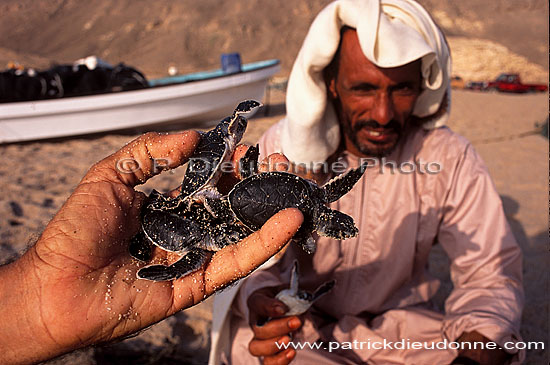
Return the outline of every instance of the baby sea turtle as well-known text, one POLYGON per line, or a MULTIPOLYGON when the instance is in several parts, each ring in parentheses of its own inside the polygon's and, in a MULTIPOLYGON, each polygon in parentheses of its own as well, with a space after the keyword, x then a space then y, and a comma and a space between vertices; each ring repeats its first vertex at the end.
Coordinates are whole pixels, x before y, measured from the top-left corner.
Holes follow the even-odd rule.
POLYGON ((166 198, 159 194, 149 205, 149 209, 164 211, 177 208, 184 200, 189 204, 195 200, 204 201, 204 197, 219 198, 220 195, 215 187, 222 173, 221 168, 222 164, 229 161, 237 145, 246 131, 248 120, 242 115, 250 112, 262 104, 254 100, 245 100, 238 105, 231 116, 222 120, 214 129, 202 134, 201 139, 190 160, 181 187, 181 193, 174 199, 166 198))
POLYGON ((299 289, 299 272, 298 261, 294 260, 293 268, 291 275, 290 288, 281 291, 274 297, 284 303, 289 309, 285 314, 285 316, 299 315, 304 313, 312 306, 314 302, 327 293, 335 286, 335 279, 322 284, 312 293, 299 289))
POLYGON ((174 198, 166 197, 156 191, 152 192, 147 199, 142 215, 142 230, 131 241, 129 250, 131 255, 140 260, 148 260, 152 252, 152 243, 164 250, 181 254, 181 259, 170 265, 149 265, 139 270, 137 274, 138 278, 159 281, 176 279, 200 268, 206 259, 206 251, 216 251, 229 244, 237 242, 252 232, 245 226, 233 224, 232 217, 219 212, 215 215, 208 202, 214 204, 222 197, 215 187, 222 173, 221 167, 224 162, 229 161, 247 126, 247 120, 243 115, 260 106, 260 102, 249 100, 240 103, 230 117, 224 119, 213 129, 203 134, 200 142, 190 159, 188 167, 183 180, 180 194, 174 198))
POLYGON ((252 175, 237 183, 228 195, 228 205, 238 220, 253 231, 258 230, 269 218, 282 209, 293 207, 300 209, 304 215, 304 221, 293 239, 308 253, 315 253, 316 245, 311 233, 315 232, 320 235, 342 240, 356 236, 358 231, 351 217, 339 211, 328 208, 328 204, 337 200, 351 190, 364 173, 367 163, 334 178, 321 187, 312 181, 287 172, 268 172, 252 175))
POLYGON ((337 200, 349 191, 362 176, 366 168, 365 164, 333 179, 321 187, 311 181, 286 172, 275 172, 257 173, 259 150, 257 146, 250 148, 240 162, 242 181, 236 184, 227 196, 223 196, 214 188, 221 174, 222 163, 230 159, 246 128, 247 120, 241 115, 261 105, 254 101, 246 101, 239 104, 232 116, 223 120, 212 130, 203 135, 202 139, 190 160, 188 169, 183 180, 181 192, 176 198, 168 198, 153 190, 148 198, 142 216, 142 231, 131 241, 130 250, 132 256, 145 261, 151 258, 152 244, 165 250, 182 254, 182 258, 172 265, 150 265, 139 270, 137 274, 139 278, 157 281, 176 279, 200 268, 206 258, 206 251, 215 251, 240 240, 257 230, 272 216, 282 209, 293 207, 300 209, 304 215, 304 222, 293 239, 308 253, 314 253, 316 246, 311 232, 338 239, 344 239, 356 236, 358 231, 351 217, 341 212, 330 209, 326 205, 337 200))

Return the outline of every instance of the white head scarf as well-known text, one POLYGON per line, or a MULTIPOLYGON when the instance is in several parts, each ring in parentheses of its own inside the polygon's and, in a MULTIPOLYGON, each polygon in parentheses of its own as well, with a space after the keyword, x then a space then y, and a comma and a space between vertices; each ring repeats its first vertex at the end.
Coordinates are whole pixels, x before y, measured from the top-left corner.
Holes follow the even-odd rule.
POLYGON ((345 25, 356 29, 362 51, 371 62, 380 67, 398 67, 421 58, 422 90, 416 102, 413 115, 423 118, 428 117, 422 126, 427 129, 435 128, 445 124, 450 110, 450 100, 446 100, 447 108, 444 113, 438 112, 445 95, 450 98, 450 87, 451 62, 449 50, 444 36, 425 9, 412 0, 336 0, 321 11, 312 24, 292 69, 288 83, 286 104, 287 116, 283 123, 281 140, 283 153, 293 162, 306 164, 324 162, 338 147, 340 140, 340 131, 337 117, 332 106, 328 101, 326 88, 323 77, 323 70, 332 60, 337 50, 340 39, 340 29, 345 25))

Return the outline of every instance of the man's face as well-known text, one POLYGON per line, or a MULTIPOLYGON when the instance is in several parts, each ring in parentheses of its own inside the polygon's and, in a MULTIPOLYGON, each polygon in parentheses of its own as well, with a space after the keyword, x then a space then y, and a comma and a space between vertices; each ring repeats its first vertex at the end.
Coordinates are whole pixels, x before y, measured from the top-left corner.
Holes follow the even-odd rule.
POLYGON ((420 60, 396 68, 379 68, 368 60, 361 51, 355 30, 347 30, 343 34, 339 64, 336 77, 328 80, 329 95, 334 99, 339 119, 344 135, 346 149, 359 156, 380 157, 389 154, 395 147, 402 137, 420 91, 421 78, 420 67, 420 60))

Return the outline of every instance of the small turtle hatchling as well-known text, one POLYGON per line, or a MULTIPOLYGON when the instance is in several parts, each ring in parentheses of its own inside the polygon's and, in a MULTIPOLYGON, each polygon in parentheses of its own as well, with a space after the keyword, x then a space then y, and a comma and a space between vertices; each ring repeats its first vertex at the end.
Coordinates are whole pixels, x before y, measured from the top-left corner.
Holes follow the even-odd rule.
POLYGON ((331 290, 334 286, 336 281, 334 280, 329 281, 322 284, 312 293, 299 289, 299 270, 298 261, 295 259, 293 266, 290 283, 290 288, 281 291, 274 297, 284 303, 289 309, 285 314, 285 316, 299 315, 305 313, 313 304, 316 301, 331 290))
POLYGON ((221 168, 223 163, 229 161, 247 126, 247 120, 243 115, 260 106, 259 101, 247 100, 240 103, 231 116, 224 119, 213 129, 203 134, 200 142, 189 161, 189 165, 184 177, 180 194, 174 198, 166 197, 155 191, 150 194, 146 201, 141 218, 141 230, 131 241, 129 251, 132 256, 143 261, 149 260, 152 252, 152 244, 166 251, 178 253, 182 256, 178 261, 170 265, 153 264, 140 269, 137 274, 138 278, 156 281, 173 280, 188 274, 200 268, 207 258, 206 251, 217 251, 229 244, 235 243, 249 235, 251 231, 242 225, 233 224, 235 218, 222 214, 215 214, 209 204, 216 204, 222 196, 215 187, 222 173, 221 168))
POLYGON ((228 201, 229 207, 239 221, 249 228, 254 231, 258 230, 269 218, 282 209, 293 207, 300 209, 304 215, 304 222, 292 240, 300 245, 304 251, 311 254, 315 252, 316 246, 312 233, 341 240, 355 237, 358 232, 352 217, 337 210, 330 209, 327 205, 337 200, 351 190, 364 174, 367 164, 365 163, 360 166, 334 178, 322 186, 318 186, 315 182, 287 172, 267 172, 256 174, 252 174, 236 184, 228 195, 228 201))

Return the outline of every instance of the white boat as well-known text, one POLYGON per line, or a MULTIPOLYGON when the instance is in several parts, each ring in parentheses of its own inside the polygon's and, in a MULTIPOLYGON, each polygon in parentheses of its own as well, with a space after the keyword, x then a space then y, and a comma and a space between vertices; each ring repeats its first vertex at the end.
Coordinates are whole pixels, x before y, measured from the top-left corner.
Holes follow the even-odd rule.
POLYGON ((186 124, 217 121, 230 114, 239 102, 246 99, 262 100, 268 79, 280 70, 279 60, 269 60, 241 65, 242 72, 231 74, 225 74, 220 70, 183 75, 150 81, 150 88, 104 94, 35 101, 26 101, 0 104, 0 143, 5 143, 71 136, 149 126, 160 126, 177 121, 183 130, 186 124))

